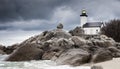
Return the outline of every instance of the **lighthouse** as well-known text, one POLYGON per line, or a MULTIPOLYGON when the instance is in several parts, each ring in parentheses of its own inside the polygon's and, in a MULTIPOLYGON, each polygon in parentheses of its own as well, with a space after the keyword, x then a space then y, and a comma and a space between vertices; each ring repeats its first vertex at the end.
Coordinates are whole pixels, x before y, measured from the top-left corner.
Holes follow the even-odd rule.
POLYGON ((103 25, 103 23, 99 22, 88 22, 87 20, 88 16, 86 12, 86 10, 82 10, 80 17, 80 27, 84 30, 84 34, 87 35, 98 35, 100 32, 100 30, 103 25))
POLYGON ((88 15, 87 16, 86 10, 82 10, 82 12, 80 16, 80 27, 84 27, 82 26, 87 23, 87 19, 88 15))

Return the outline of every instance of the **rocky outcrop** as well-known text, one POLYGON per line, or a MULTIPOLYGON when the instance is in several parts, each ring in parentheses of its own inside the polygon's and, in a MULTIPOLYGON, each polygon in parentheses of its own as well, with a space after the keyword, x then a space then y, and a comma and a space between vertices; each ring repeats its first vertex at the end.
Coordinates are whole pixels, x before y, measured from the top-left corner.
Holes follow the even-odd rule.
POLYGON ((6 60, 7 61, 23 61, 36 60, 40 60, 42 57, 43 51, 37 46, 39 45, 33 44, 26 44, 22 46, 15 50, 6 60))
POLYGON ((6 60, 7 61, 21 61, 38 60, 52 60, 58 63, 59 64, 65 64, 74 65, 72 66, 80 65, 86 63, 92 62, 94 63, 101 62, 105 61, 110 60, 113 58, 120 57, 120 44, 115 42, 113 39, 108 37, 104 35, 100 35, 88 38, 81 37, 81 32, 79 27, 73 30, 71 34, 63 30, 63 28, 62 24, 60 24, 56 27, 58 28, 51 31, 45 31, 43 32, 39 35, 32 37, 17 45, 13 45, 12 47, 7 47, 7 50, 10 50, 5 52, 9 53, 13 52, 12 53, 6 60))

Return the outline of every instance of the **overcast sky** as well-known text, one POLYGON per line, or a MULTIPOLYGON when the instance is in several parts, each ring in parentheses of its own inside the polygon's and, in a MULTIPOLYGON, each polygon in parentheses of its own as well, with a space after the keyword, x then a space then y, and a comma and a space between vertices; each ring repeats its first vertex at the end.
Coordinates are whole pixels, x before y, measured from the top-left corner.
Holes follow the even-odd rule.
POLYGON ((63 23, 65 29, 68 30, 72 29, 75 27, 80 25, 80 14, 82 9, 86 9, 88 16, 88 21, 91 22, 103 22, 108 21, 112 19, 119 19, 120 17, 120 0, 0 0, 0 44, 9 45, 13 44, 17 42, 20 42, 31 36, 35 35, 40 34, 41 31, 55 29, 57 24, 59 23, 63 23))

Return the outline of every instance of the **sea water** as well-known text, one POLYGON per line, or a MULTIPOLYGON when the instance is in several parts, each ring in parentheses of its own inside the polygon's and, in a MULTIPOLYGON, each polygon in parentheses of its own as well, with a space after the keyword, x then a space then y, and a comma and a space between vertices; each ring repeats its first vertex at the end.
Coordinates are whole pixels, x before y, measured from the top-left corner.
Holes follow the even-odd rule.
POLYGON ((49 60, 44 60, 34 61, 36 60, 31 61, 19 62, 14 62, 2 61, 9 55, 0 55, 0 69, 90 69, 90 66, 78 66, 74 67, 67 65, 58 65, 54 62, 49 60))

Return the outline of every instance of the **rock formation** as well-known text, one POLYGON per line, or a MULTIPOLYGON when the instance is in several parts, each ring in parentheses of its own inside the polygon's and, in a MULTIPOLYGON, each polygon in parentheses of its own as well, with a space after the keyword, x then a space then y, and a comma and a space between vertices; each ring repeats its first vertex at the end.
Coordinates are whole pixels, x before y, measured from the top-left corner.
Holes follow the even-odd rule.
POLYGON ((59 64, 67 64, 77 66, 75 65, 80 65, 86 63, 92 62, 94 63, 101 62, 105 61, 110 60, 113 58, 120 57, 120 43, 115 42, 113 39, 108 37, 104 35, 100 35, 96 37, 91 37, 93 38, 85 39, 83 36, 82 38, 80 32, 79 34, 79 28, 77 28, 78 31, 74 30, 72 30, 71 34, 63 30, 63 25, 61 24, 60 23, 57 27, 57 29, 50 31, 45 31, 43 32, 39 35, 32 37, 28 39, 16 46, 14 46, 11 48, 9 48, 14 50, 10 56, 5 60, 8 61, 21 61, 38 60, 52 60, 58 63, 59 64), (74 32, 75 31, 77 32, 74 32))

